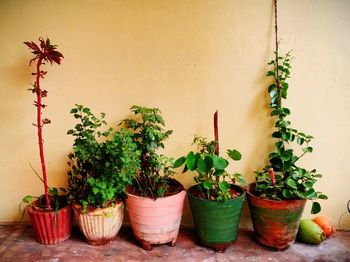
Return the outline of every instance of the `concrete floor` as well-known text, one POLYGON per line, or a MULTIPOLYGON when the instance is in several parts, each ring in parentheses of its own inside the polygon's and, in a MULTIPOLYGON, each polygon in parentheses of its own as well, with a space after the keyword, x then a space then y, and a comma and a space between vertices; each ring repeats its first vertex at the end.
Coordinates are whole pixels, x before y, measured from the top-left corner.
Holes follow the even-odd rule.
POLYGON ((123 228, 118 235, 116 240, 109 244, 104 246, 92 246, 86 243, 77 228, 74 228, 72 238, 60 244, 53 246, 45 246, 36 242, 33 230, 31 226, 0 226, 0 262, 14 261, 18 262, 35 261, 59 262, 64 261, 93 261, 95 262, 106 261, 205 261, 209 262, 216 261, 332 261, 337 262, 346 261, 350 261, 350 232, 337 232, 336 236, 329 239, 317 246, 296 243, 284 251, 276 251, 263 246, 254 241, 252 231, 240 229, 237 240, 222 253, 217 253, 210 249, 196 244, 195 233, 193 229, 182 229, 179 235, 177 243, 175 247, 164 245, 155 246, 152 251, 144 251, 134 239, 130 228, 123 228))

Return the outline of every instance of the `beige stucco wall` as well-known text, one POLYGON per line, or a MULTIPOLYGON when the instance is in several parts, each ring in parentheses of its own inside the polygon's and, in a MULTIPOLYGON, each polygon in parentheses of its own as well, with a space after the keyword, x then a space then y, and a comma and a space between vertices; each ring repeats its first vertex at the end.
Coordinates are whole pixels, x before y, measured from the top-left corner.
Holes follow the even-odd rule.
MULTIPOLYGON (((222 151, 232 147, 239 148, 244 158, 233 167, 249 181, 253 181, 253 171, 264 166, 272 144, 269 138, 272 126, 268 117, 266 89, 269 81, 264 75, 273 51, 272 0, 172 0, 99 1, 88 0, 40 1, 1 0, 0 5, 0 137, 1 141, 0 160, 1 189, 0 194, 0 222, 11 222, 19 219, 17 206, 26 194, 40 195, 43 187, 31 170, 29 163, 40 170, 35 128, 31 124, 35 119, 35 109, 32 105, 33 95, 25 90, 32 79, 28 65, 30 54, 22 41, 35 40, 40 36, 49 36, 65 55, 62 65, 48 68, 49 74, 41 84, 49 91, 45 113, 53 122, 43 130, 50 185, 66 184, 66 157, 72 146, 72 138, 65 133, 75 123, 68 112, 76 102, 87 105, 95 112, 105 112, 111 125, 128 116, 128 108, 134 104, 159 107, 163 112, 168 128, 175 131, 166 145, 166 153, 175 158, 188 151, 194 133, 212 137, 212 115, 217 108, 220 115, 220 135, 222 151)), ((331 217, 336 223, 345 209, 350 196, 349 186, 350 126, 350 82, 349 78, 350 52, 350 1, 316 0, 280 0, 280 26, 281 50, 286 51, 293 49, 294 57, 288 104, 293 113, 291 119, 295 127, 315 136, 314 153, 302 160, 305 167, 318 169, 325 176, 318 184, 318 189, 328 194, 330 200, 322 202, 322 214, 331 217)), ((178 174, 177 178, 187 187, 193 183, 191 174, 178 174)), ((350 214, 343 217, 342 227, 350 228, 350 214)), ((191 224, 189 210, 186 206, 183 224, 191 224)), ((241 223, 249 224, 248 215, 246 210, 241 223)), ((310 218, 309 205, 303 214, 310 218)))

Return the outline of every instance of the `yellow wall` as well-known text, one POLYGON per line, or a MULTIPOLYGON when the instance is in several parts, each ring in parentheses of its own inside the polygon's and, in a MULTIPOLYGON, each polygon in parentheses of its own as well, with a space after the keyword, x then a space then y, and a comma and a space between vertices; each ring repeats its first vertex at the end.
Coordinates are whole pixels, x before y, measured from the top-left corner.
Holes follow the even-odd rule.
MULTIPOLYGON (((50 185, 64 185, 66 180, 66 157, 72 146, 72 138, 65 134, 74 122, 68 111, 76 103, 88 105, 95 112, 105 112, 110 123, 114 124, 128 115, 128 108, 134 104, 159 107, 163 112, 168 128, 175 130, 167 145, 166 153, 176 158, 189 150, 193 134, 212 137, 212 115, 217 108, 220 115, 220 135, 222 151, 235 146, 243 153, 243 159, 233 167, 245 176, 249 182, 253 180, 253 171, 264 166, 272 146, 270 136, 272 125, 268 117, 266 89, 269 82, 264 75, 273 51, 272 0, 160 0, 110 1, 86 0, 43 1, 1 0, 0 5, 0 136, 1 140, 0 163, 1 186, 0 195, 0 222, 11 222, 19 219, 17 206, 25 194, 42 194, 42 186, 31 170, 29 163, 40 170, 35 128, 31 124, 35 119, 35 109, 32 105, 33 95, 25 90, 33 80, 28 67, 29 51, 21 42, 49 36, 65 55, 62 65, 48 68, 49 74, 42 84, 49 91, 45 113, 53 122, 44 129, 45 146, 50 185)), ((306 168, 317 168, 325 176, 317 185, 319 190, 328 194, 329 200, 323 202, 323 215, 330 216, 336 223, 345 209, 349 199, 350 113, 350 82, 349 77, 350 47, 350 1, 316 0, 281 0, 279 5, 281 48, 284 52, 293 49, 294 60, 288 102, 293 114, 291 119, 295 127, 315 136, 314 153, 302 160, 306 168)), ((176 176, 187 187, 194 183, 190 174, 176 176)), ((187 205, 183 222, 190 225, 190 215, 187 205)), ((345 215, 342 226, 350 229, 350 217, 345 215)), ((246 210, 241 223, 249 224, 246 210)), ((309 205, 303 216, 309 217, 309 205)))

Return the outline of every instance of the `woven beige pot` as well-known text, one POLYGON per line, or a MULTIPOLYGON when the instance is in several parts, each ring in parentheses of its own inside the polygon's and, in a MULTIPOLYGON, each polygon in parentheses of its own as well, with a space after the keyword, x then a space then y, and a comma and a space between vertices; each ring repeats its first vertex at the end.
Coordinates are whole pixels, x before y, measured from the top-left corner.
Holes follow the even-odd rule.
POLYGON ((115 238, 121 227, 123 220, 124 209, 124 205, 121 201, 113 207, 99 208, 93 211, 84 213, 81 205, 73 204, 74 216, 75 221, 79 228, 86 238, 88 243, 92 245, 102 245, 106 244, 110 242, 115 238))

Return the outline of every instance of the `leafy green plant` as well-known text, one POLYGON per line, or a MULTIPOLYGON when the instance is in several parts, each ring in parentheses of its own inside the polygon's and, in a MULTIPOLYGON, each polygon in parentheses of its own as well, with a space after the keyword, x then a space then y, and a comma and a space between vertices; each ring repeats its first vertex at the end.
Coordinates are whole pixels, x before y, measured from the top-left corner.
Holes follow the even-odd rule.
POLYGON ((145 196, 154 198, 164 196, 168 188, 169 180, 174 173, 172 169, 172 159, 156 152, 161 148, 164 148, 164 142, 172 134, 172 130, 164 130, 165 123, 160 110, 157 108, 149 108, 134 105, 130 108, 131 112, 135 115, 135 119, 125 119, 119 125, 123 125, 133 132, 133 139, 137 145, 137 147, 141 153, 140 158, 140 171, 134 180, 133 187, 137 194, 141 196, 145 196))
MULTIPOLYGON (((227 181, 230 180, 234 183, 236 180, 240 183, 245 184, 245 181, 239 173, 235 173, 231 174, 226 171, 226 169, 229 164, 227 160, 214 154, 215 145, 215 141, 207 142, 206 138, 195 136, 192 144, 196 144, 199 152, 190 151, 186 156, 183 156, 176 160, 174 164, 174 168, 177 168, 185 164, 183 174, 189 170, 198 173, 194 178, 195 182, 199 184, 199 188, 202 192, 204 197, 209 200, 225 201, 232 198, 230 191, 230 183, 227 181)), ((227 155, 233 160, 237 161, 241 159, 241 153, 233 148, 232 150, 227 150, 227 155)))
POLYGON ((68 173, 68 182, 71 198, 80 202, 85 210, 88 205, 94 207, 104 207, 124 198, 126 186, 131 184, 139 168, 139 157, 140 153, 137 149, 137 145, 133 141, 133 134, 128 130, 124 128, 116 132, 111 128, 101 132, 101 126, 107 124, 105 120, 105 114, 101 112, 100 117, 96 117, 89 108, 77 104, 70 112, 78 122, 73 129, 68 130, 67 134, 74 136, 73 152, 68 155, 70 169, 68 173))
MULTIPOLYGON (((229 164, 227 160, 219 156, 218 128, 217 127, 217 111, 214 116, 214 126, 215 140, 207 142, 207 139, 199 136, 195 136, 193 143, 197 146, 198 152, 191 151, 185 156, 178 158, 174 163, 174 168, 177 168, 185 164, 183 172, 184 173, 188 171, 194 171, 198 174, 194 178, 195 182, 198 183, 199 189, 202 193, 201 196, 206 199, 210 200, 225 201, 230 199, 234 196, 231 193, 231 187, 229 181, 232 183, 238 182, 242 184, 247 184, 243 178, 239 173, 230 174, 226 170, 229 164)), ((228 157, 235 161, 241 160, 241 153, 235 149, 227 150, 228 157)))
MULTIPOLYGON (((290 109, 282 105, 283 99, 287 99, 287 92, 289 87, 287 80, 290 76, 291 63, 292 59, 290 52, 282 57, 278 55, 278 43, 276 43, 275 59, 268 63, 273 69, 267 72, 267 77, 272 77, 274 81, 269 85, 268 90, 270 98, 271 117, 274 119, 276 129, 272 134, 272 138, 276 139, 274 151, 269 154, 269 164, 261 171, 256 171, 256 194, 261 197, 278 200, 289 199, 307 199, 311 200, 322 199, 327 199, 327 196, 322 193, 315 190, 314 185, 318 178, 321 178, 321 174, 318 174, 315 169, 309 171, 304 168, 298 166, 297 162, 305 155, 312 152, 313 148, 309 145, 313 137, 297 130, 291 127, 291 123, 287 118, 291 113, 290 109), (292 143, 299 145, 301 148, 300 153, 296 153, 292 147, 292 143)), ((318 213, 321 208, 319 202, 313 201, 312 213, 318 213)))
MULTIPOLYGON (((43 98, 47 97, 48 91, 41 88, 41 79, 45 79, 44 78, 47 73, 47 71, 42 70, 42 66, 49 62, 52 66, 52 64, 56 64, 60 65, 63 55, 57 51, 57 46, 52 44, 48 37, 45 41, 41 36, 39 39, 40 44, 38 45, 33 42, 24 42, 25 45, 30 48, 34 57, 29 61, 29 66, 34 62, 36 62, 36 71, 31 75, 35 76, 35 80, 31 88, 27 89, 31 92, 36 95, 36 100, 34 101, 34 105, 37 110, 37 122, 32 124, 37 128, 38 141, 39 147, 39 152, 41 164, 42 174, 42 178, 34 171, 38 176, 43 183, 44 187, 44 195, 43 199, 46 201, 39 201, 40 207, 44 208, 49 210, 53 208, 58 209, 59 207, 57 205, 52 207, 51 204, 56 204, 57 195, 53 194, 53 191, 49 189, 47 182, 46 166, 45 162, 43 142, 43 137, 42 133, 44 125, 51 123, 51 121, 47 118, 42 118, 42 109, 48 106, 42 103, 43 98)), ((33 199, 27 196, 23 200, 24 203, 27 203, 33 199)))

